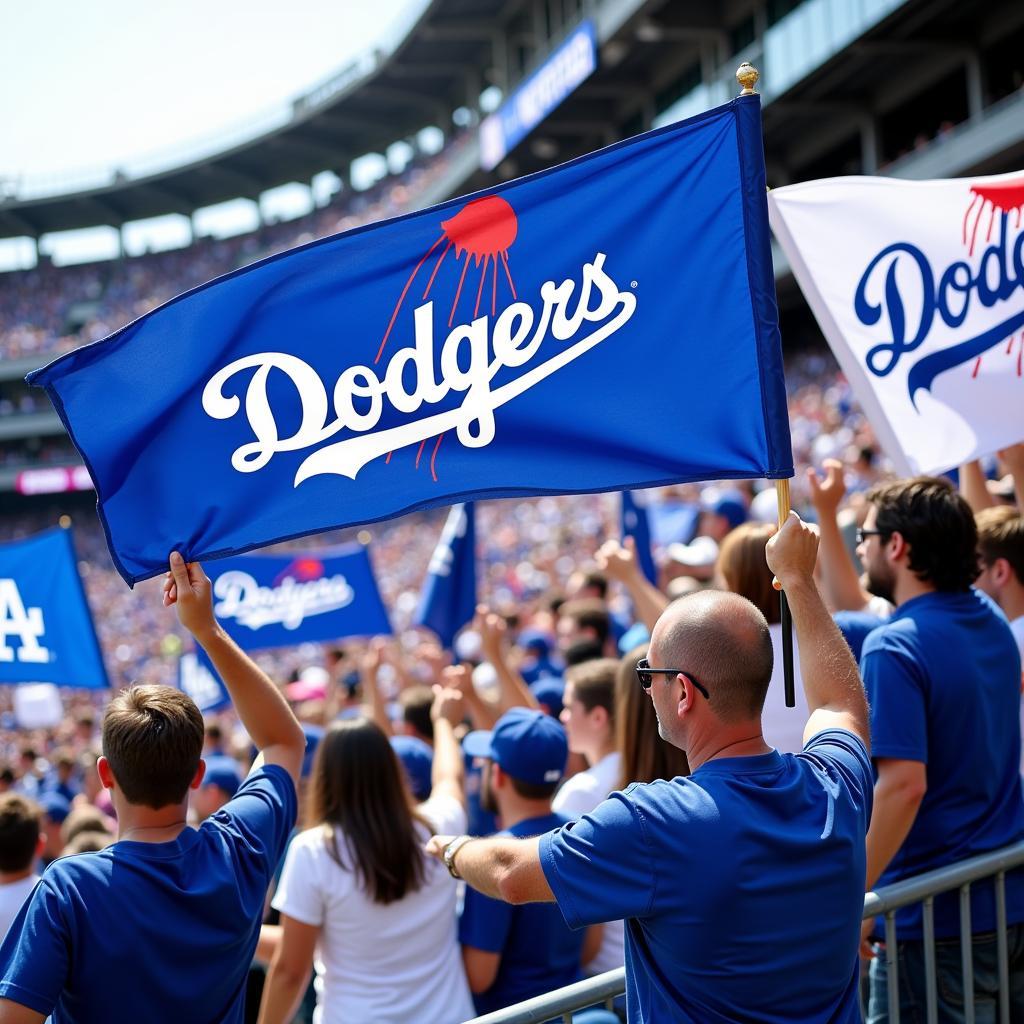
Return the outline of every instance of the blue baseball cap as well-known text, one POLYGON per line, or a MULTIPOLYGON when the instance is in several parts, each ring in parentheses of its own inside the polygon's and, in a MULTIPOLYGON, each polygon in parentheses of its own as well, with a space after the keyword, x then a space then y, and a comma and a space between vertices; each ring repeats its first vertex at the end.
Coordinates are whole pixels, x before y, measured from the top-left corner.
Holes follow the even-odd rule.
POLYGON ((431 795, 432 783, 433 749, 424 741, 417 737, 402 735, 391 737, 391 745, 399 759, 408 779, 411 792, 418 801, 424 801, 431 795))
POLYGON ((568 746, 565 731, 558 721, 541 711, 524 708, 513 708, 502 716, 491 731, 474 731, 467 735, 463 742, 464 751, 471 756, 490 759, 496 763, 510 776, 521 781, 538 785, 557 782, 563 776, 568 753, 568 746))
POLYGON ((543 676, 529 687, 538 703, 547 707, 550 715, 557 719, 563 709, 563 701, 565 685, 563 678, 550 676, 543 676))
POLYGON ((528 628, 520 632, 517 639, 517 645, 523 649, 546 654, 551 650, 553 643, 549 635, 538 629, 528 628))
POLYGON ((748 519, 747 509, 740 494, 736 492, 726 492, 720 496, 711 504, 709 511, 724 517, 733 529, 744 523, 748 519))
POLYGON ((55 791, 49 791, 39 795, 38 802, 44 813, 54 824, 62 824, 69 814, 71 809, 69 801, 61 794, 55 791))
POLYGON ((230 757, 224 756, 212 756, 206 760, 206 768, 203 779, 202 787, 215 786, 225 792, 229 797, 233 797, 242 783, 242 773, 237 761, 230 757))

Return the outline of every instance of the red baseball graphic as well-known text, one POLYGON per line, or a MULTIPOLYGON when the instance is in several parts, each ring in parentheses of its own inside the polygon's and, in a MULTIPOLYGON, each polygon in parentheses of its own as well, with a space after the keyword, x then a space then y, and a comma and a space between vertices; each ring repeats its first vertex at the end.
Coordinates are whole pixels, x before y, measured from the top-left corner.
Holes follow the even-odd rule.
MULTIPOLYGON (((463 264, 448 319, 448 328, 452 327, 470 263, 481 267, 473 313, 474 318, 478 316, 489 267, 491 271, 490 298, 491 316, 497 314, 498 266, 500 260, 513 302, 517 296, 508 261, 508 251, 517 237, 518 221, 512 206, 500 196, 486 196, 469 202, 451 218, 441 222, 442 233, 423 255, 406 281, 395 307, 374 361, 374 366, 379 362, 409 290, 423 265, 442 242, 446 244, 435 262, 421 300, 426 302, 439 270, 450 250, 454 248, 456 261, 463 259, 463 264)), ((444 434, 437 437, 430 460, 430 469, 433 480, 437 481, 435 466, 437 454, 444 434)), ((415 462, 418 469, 426 444, 426 439, 420 443, 415 462)), ((389 465, 393 453, 389 452, 384 462, 389 465)))
MULTIPOLYGON (((968 255, 973 256, 980 222, 987 208, 989 216, 985 239, 986 243, 990 241, 997 212, 1008 217, 1012 211, 1016 213, 1015 228, 1020 230, 1024 205, 1024 179, 1007 182, 970 186, 971 201, 965 213, 962 226, 962 243, 968 245, 968 224, 971 214, 975 214, 970 236, 968 255)), ((1016 370, 1018 377, 1024 373, 1024 331, 1022 331, 1018 351, 1016 370)), ((976 359, 971 375, 975 379, 980 371, 982 359, 980 355, 976 359)), ((1007 341, 1006 354, 1011 355, 1015 336, 1011 334, 1007 341)))

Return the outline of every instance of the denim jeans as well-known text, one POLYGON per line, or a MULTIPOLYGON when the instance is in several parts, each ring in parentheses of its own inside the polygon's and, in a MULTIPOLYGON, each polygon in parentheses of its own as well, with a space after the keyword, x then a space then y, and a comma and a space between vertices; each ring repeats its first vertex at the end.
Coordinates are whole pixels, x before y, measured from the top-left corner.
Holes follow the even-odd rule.
MULTIPOLYGON (((999 1014, 997 940, 994 932, 973 935, 972 951, 975 1014, 971 1021, 965 1016, 960 937, 936 940, 936 982, 939 1024, 998 1024, 999 1014)), ((923 1024, 926 1020, 926 996, 924 946, 922 940, 910 940, 897 943, 899 983, 900 1024, 923 1024)), ((1024 924, 1009 927, 1007 934, 1009 980, 1010 1022, 1024 1022, 1024 924)), ((877 955, 870 965, 870 989, 867 1024, 889 1024, 887 967, 884 948, 878 948, 877 955)))

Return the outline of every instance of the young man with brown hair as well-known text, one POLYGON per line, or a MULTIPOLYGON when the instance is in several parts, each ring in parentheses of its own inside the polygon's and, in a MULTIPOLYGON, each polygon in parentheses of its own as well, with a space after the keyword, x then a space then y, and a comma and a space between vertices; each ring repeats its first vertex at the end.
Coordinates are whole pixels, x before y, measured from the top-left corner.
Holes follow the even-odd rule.
POLYGON ((203 647, 227 686, 238 715, 262 755, 233 800, 195 829, 187 827, 188 794, 203 783, 204 720, 194 702, 182 692, 162 686, 133 686, 110 703, 102 728, 103 754, 96 767, 118 813, 118 842, 102 851, 59 860, 46 871, 0 948, 0 1024, 40 1024, 50 1014, 55 1024, 67 1022, 241 1022, 246 976, 257 942, 267 888, 297 814, 295 788, 306 739, 282 695, 261 670, 221 630, 213 615, 210 583, 199 565, 172 553, 164 604, 176 604, 180 621, 203 647))
POLYGON ((41 831, 41 809, 37 804, 20 794, 8 793, 0 797, 0 939, 4 936, 38 880, 34 865, 42 851, 44 841, 41 831))

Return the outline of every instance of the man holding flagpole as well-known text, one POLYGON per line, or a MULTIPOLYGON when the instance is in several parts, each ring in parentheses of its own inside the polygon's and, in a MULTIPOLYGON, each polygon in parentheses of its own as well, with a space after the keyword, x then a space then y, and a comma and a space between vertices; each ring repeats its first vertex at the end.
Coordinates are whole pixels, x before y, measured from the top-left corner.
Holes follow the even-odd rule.
POLYGON ((427 849, 476 890, 512 903, 554 901, 573 928, 620 918, 626 921, 626 986, 630 1022, 730 1021, 757 1018, 764 1021, 822 1020, 859 1023, 857 946, 863 905, 864 843, 872 800, 867 707, 856 667, 813 582, 818 535, 793 514, 767 546, 768 562, 790 599, 810 712, 802 754, 780 754, 764 743, 759 718, 772 671, 772 647, 764 617, 738 595, 704 592, 673 603, 656 622, 647 658, 637 665, 638 684, 649 691, 663 737, 688 753, 692 776, 634 786, 611 796, 581 820, 534 839, 434 836, 427 849))

